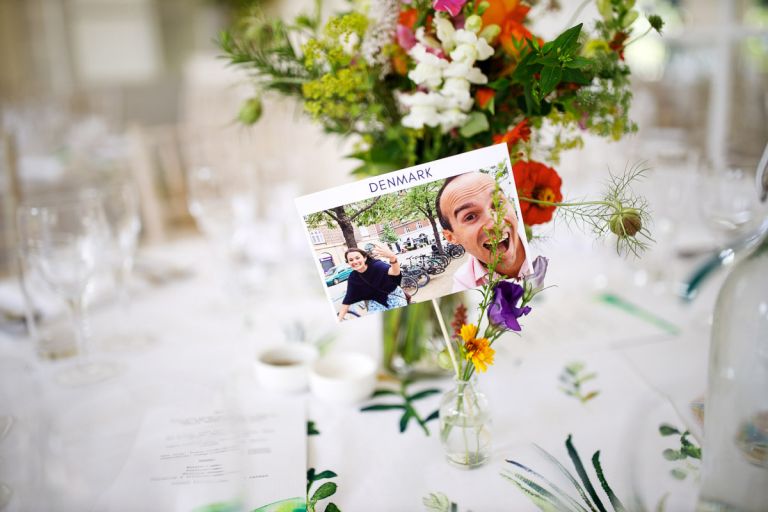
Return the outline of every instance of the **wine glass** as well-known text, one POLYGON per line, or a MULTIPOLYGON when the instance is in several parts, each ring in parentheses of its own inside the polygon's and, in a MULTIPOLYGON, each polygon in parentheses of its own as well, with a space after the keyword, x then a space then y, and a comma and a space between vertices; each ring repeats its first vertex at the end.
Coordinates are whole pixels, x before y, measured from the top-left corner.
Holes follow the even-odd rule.
POLYGON ((111 346, 128 347, 140 346, 148 343, 152 340, 147 334, 138 332, 133 329, 129 283, 133 269, 141 226, 138 195, 133 185, 128 182, 121 182, 107 187, 99 191, 102 201, 111 236, 110 242, 110 264, 114 281, 116 286, 120 311, 117 321, 116 335, 111 338, 111 346))
POLYGON ((246 172, 235 174, 223 168, 205 165, 193 168, 188 174, 188 202, 189 210, 203 234, 211 243, 220 260, 224 263, 227 275, 225 279, 227 287, 234 291, 245 291, 253 283, 249 272, 254 270, 252 264, 257 257, 252 252, 253 247, 249 245, 257 225, 256 221, 257 211, 256 191, 250 175, 246 172))
POLYGON ((71 314, 72 324, 78 349, 78 363, 58 374, 58 379, 62 384, 75 386, 100 382, 117 374, 117 366, 113 363, 92 361, 89 352, 89 334, 85 324, 85 292, 103 263, 102 258, 109 240, 109 230, 100 198, 91 194, 73 199, 55 200, 38 204, 20 205, 17 216, 20 240, 23 247, 23 255, 30 267, 34 268, 50 288, 65 301, 71 314))
POLYGON ((761 212, 762 207, 755 189, 755 170, 759 159, 743 155, 731 155, 725 162, 707 162, 699 168, 698 196, 699 212, 706 225, 715 238, 716 244, 720 247, 726 246, 729 242, 755 229, 764 216, 761 212))

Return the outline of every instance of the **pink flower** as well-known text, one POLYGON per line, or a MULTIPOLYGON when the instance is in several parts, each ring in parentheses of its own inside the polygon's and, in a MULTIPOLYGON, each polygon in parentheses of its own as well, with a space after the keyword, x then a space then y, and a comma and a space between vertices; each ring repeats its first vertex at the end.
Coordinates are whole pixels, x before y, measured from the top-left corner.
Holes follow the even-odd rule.
POLYGON ((398 24, 396 28, 396 34, 398 45, 402 48, 407 52, 415 45, 417 41, 414 34, 413 30, 402 24, 398 24))
POLYGON ((433 8, 437 11, 449 12, 451 16, 455 16, 460 13, 461 10, 467 0, 434 0, 433 4, 433 8))

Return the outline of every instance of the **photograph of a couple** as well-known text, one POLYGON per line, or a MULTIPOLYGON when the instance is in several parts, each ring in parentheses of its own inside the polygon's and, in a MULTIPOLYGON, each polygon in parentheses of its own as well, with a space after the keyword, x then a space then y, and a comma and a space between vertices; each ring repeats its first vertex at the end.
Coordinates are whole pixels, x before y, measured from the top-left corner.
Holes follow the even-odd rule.
POLYGON ((491 257, 489 234, 494 225, 493 198, 498 182, 500 187, 503 216, 496 271, 510 278, 517 278, 530 272, 529 254, 515 188, 506 159, 494 165, 454 174, 441 179, 305 215, 304 219, 315 256, 323 273, 323 279, 339 322, 373 313, 405 306, 413 302, 421 302, 481 286, 487 279, 487 264, 491 257))

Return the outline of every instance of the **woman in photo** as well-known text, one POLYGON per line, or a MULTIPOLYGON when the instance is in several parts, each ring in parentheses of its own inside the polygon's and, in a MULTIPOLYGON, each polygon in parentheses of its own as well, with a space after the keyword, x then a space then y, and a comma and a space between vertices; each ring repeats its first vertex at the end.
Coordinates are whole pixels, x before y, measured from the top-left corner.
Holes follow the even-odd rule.
POLYGON ((400 266, 396 256, 391 250, 376 245, 372 250, 373 256, 386 259, 388 263, 373 257, 363 250, 358 248, 348 249, 345 253, 345 259, 353 270, 347 282, 347 290, 338 315, 339 320, 342 321, 349 310, 351 305, 360 301, 368 301, 368 312, 383 311, 407 305, 407 301, 404 291, 399 287, 402 279, 400 266))

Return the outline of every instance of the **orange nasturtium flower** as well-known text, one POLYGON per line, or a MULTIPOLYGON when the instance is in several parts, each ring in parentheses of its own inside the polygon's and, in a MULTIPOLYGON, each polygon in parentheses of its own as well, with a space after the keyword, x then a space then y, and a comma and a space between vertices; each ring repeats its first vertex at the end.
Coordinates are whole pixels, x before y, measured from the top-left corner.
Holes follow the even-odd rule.
POLYGON ((488 366, 493 364, 495 351, 490 346, 488 339, 484 338, 476 338, 478 328, 473 324, 464 324, 461 328, 460 335, 464 342, 465 359, 471 360, 476 370, 480 372, 485 372, 488 366))
POLYGON ((493 140, 494 144, 502 143, 502 142, 506 143, 510 152, 513 151, 513 147, 520 141, 527 141, 530 139, 531 133, 530 125, 528 119, 524 119, 510 130, 502 135, 494 135, 493 140))
MULTIPOLYGON (((492 24, 498 25, 501 29, 499 40, 505 52, 512 57, 519 58, 520 50, 524 47, 526 38, 534 38, 533 34, 527 29, 523 23, 531 7, 517 0, 490 0, 490 5, 482 15, 483 27, 492 24)), ((543 40, 537 37, 538 43, 543 44, 543 40)))
POLYGON ((561 187, 562 181, 556 170, 541 163, 533 161, 524 161, 520 160, 513 165, 513 173, 520 201, 521 211, 525 225, 543 224, 550 221, 556 207, 534 204, 522 198, 527 198, 550 202, 562 202, 561 187))
POLYGON ((481 87, 476 90, 475 96, 475 100, 478 106, 482 109, 486 108, 488 104, 494 97, 496 93, 494 89, 489 88, 485 87, 481 87))
POLYGON ((413 30, 418 18, 418 10, 414 8, 410 8, 402 11, 399 13, 398 24, 403 25, 413 30))

